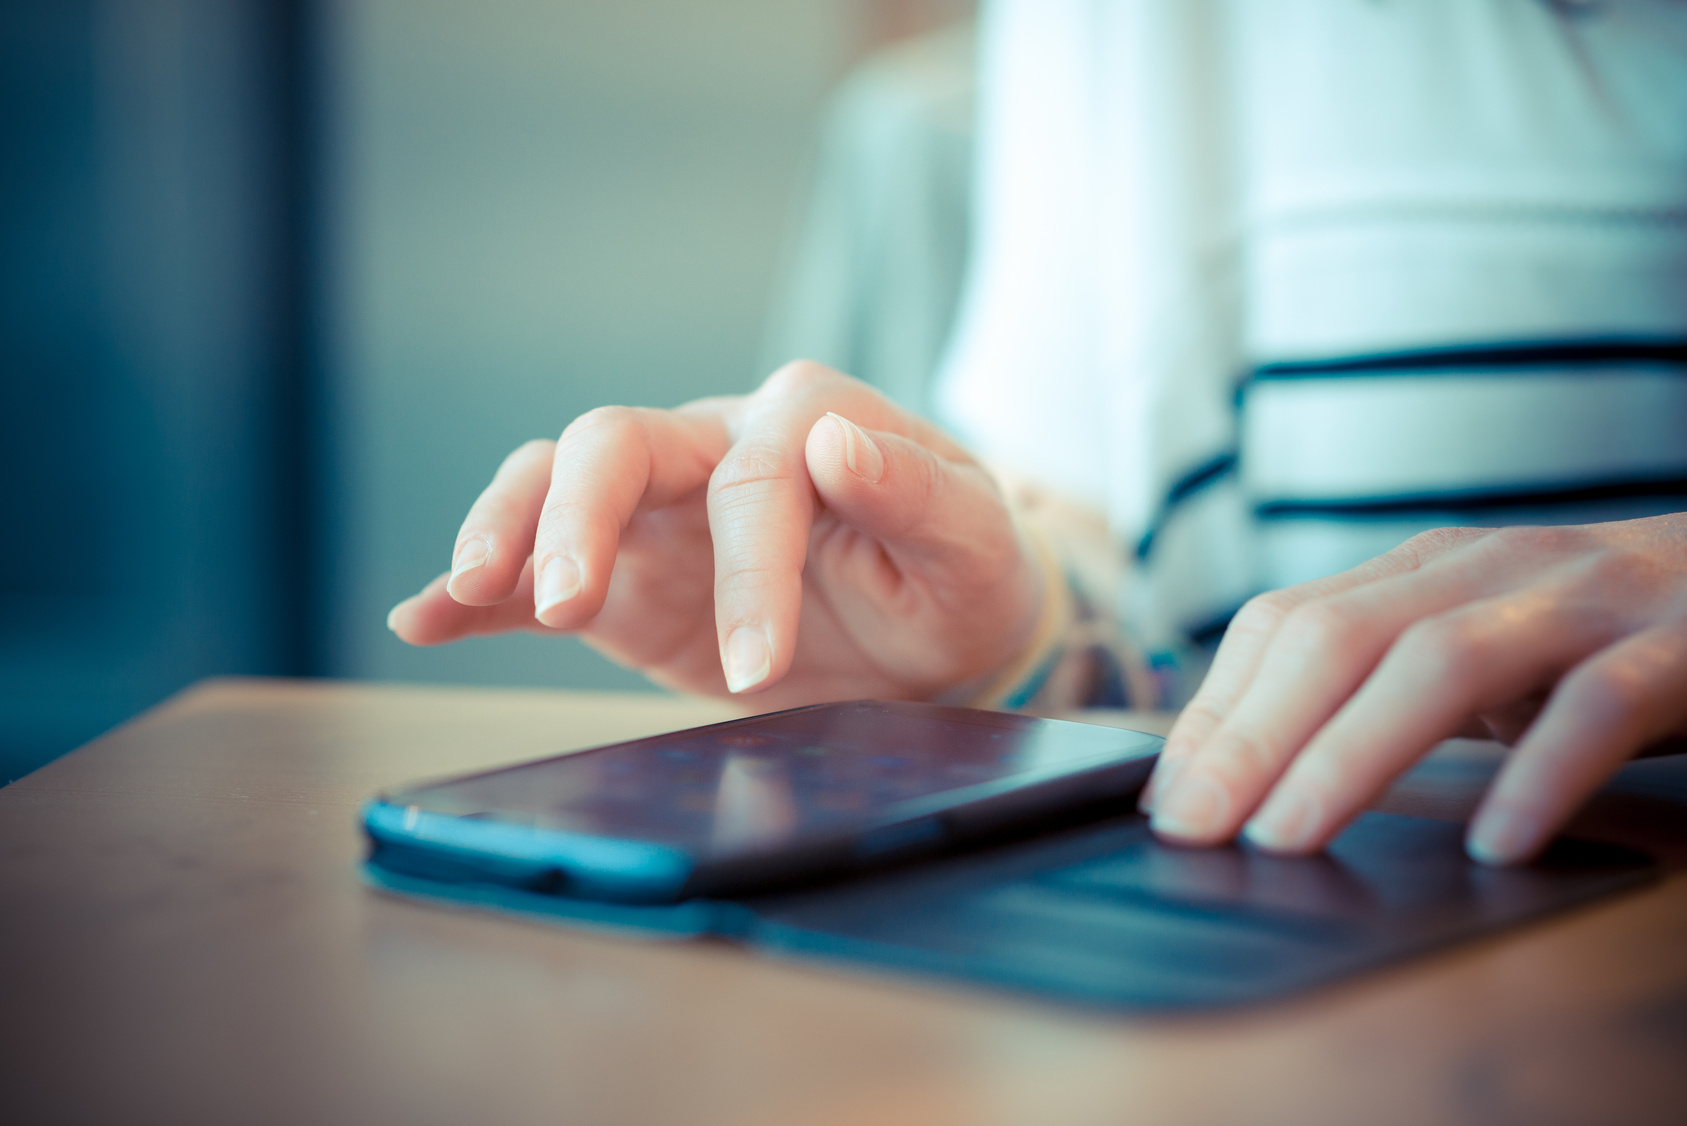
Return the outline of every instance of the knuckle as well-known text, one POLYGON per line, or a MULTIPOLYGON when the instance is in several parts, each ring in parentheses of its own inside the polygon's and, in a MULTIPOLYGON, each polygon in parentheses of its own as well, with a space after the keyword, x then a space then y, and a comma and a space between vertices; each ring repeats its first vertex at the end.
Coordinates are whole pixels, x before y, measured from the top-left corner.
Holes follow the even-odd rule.
POLYGON ((594 408, 574 419, 563 432, 562 441, 578 440, 583 434, 606 432, 611 435, 623 435, 641 430, 643 426, 640 408, 615 405, 608 405, 594 408))
POLYGON ((1199 694, 1186 705, 1180 714, 1180 721, 1202 730, 1216 730, 1227 718, 1228 710, 1209 693, 1199 694))
POLYGON ((1337 601, 1329 599, 1318 599, 1300 605, 1288 613, 1281 625, 1281 635, 1291 644, 1304 650, 1331 649, 1343 651, 1352 648, 1363 625, 1337 601))
POLYGON ((716 585, 720 590, 765 587, 784 574, 783 569, 760 551, 758 545, 736 541, 724 541, 716 543, 716 585))
POLYGON ((541 462, 548 464, 553 457, 556 443, 548 439, 532 439, 523 443, 508 454, 500 463, 493 476, 493 483, 482 497, 489 497, 508 487, 512 477, 518 475, 532 463, 541 462))
POLYGON ((717 464, 710 477, 709 494, 718 501, 727 501, 739 494, 759 492, 768 485, 795 480, 796 467, 793 459, 763 447, 750 447, 737 450, 717 464))
POLYGON ((561 543, 561 528, 570 515, 578 509, 572 501, 549 495, 542 506, 535 534, 536 546, 541 548, 561 543))
POLYGON ((1490 534, 1489 542, 1493 550, 1505 556, 1526 556, 1557 555, 1576 548, 1582 539, 1573 528, 1560 526, 1514 525, 1493 530, 1490 534))
POLYGON ((1287 590, 1278 590, 1256 596, 1248 600, 1233 618, 1229 630, 1241 634, 1268 634, 1274 632, 1295 607, 1296 601, 1287 590))
POLYGON ((1403 631, 1395 647, 1400 659, 1410 664, 1426 666, 1433 670, 1437 679, 1455 684, 1465 684, 1481 671, 1484 664, 1484 648, 1478 632, 1465 615, 1443 615, 1416 621, 1403 631))
POLYGON ((806 392, 831 382, 844 381, 849 378, 816 361, 805 359, 797 359, 783 365, 765 379, 758 391, 759 395, 781 397, 806 392))
POLYGON ((1572 704, 1580 710, 1592 710, 1595 715, 1608 717, 1612 720, 1640 709, 1647 703, 1650 692, 1650 680, 1636 662, 1616 659, 1609 659, 1574 670, 1566 679, 1564 689, 1572 704))
POLYGON ((1490 534, 1490 530, 1460 526, 1448 526, 1425 530, 1411 537, 1400 546, 1421 557, 1436 554, 1447 549, 1461 545, 1475 538, 1490 534))
POLYGON ((1504 553, 1534 550, 1541 546, 1547 529, 1531 526, 1509 526, 1494 530, 1490 538, 1490 545, 1494 550, 1504 553))
POLYGON ((522 443, 505 458, 503 465, 511 465, 531 459, 549 456, 554 450, 555 443, 552 439, 535 438, 522 443))
POLYGON ((1215 773, 1233 784, 1239 783, 1248 778, 1275 772, 1279 756, 1273 742, 1252 727, 1233 726, 1224 733, 1224 739, 1211 763, 1215 773))
POLYGON ((1586 562, 1582 578, 1585 583, 1597 591, 1636 591, 1652 586, 1657 570, 1654 562, 1642 553, 1624 549, 1612 549, 1599 552, 1586 562))
MULTIPOLYGON (((1434 559, 1477 540, 1494 534, 1492 529, 1457 526, 1450 526, 1425 530, 1414 535, 1375 561, 1384 564, 1402 564, 1407 570, 1422 567, 1434 559)), ((1386 566, 1382 569, 1388 573, 1394 570, 1394 566, 1386 566)))

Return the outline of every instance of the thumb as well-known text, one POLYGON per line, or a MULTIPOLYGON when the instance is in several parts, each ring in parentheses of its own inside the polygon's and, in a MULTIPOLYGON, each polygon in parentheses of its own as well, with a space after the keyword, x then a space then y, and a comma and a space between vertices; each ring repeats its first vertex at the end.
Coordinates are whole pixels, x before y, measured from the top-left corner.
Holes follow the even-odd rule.
POLYGON ((890 432, 868 431, 837 414, 829 413, 815 422, 807 438, 805 453, 810 478, 822 502, 847 525, 877 540, 898 567, 960 592, 979 590, 1022 577, 1033 582, 1037 570, 995 483, 977 463, 943 457, 915 441, 890 432))

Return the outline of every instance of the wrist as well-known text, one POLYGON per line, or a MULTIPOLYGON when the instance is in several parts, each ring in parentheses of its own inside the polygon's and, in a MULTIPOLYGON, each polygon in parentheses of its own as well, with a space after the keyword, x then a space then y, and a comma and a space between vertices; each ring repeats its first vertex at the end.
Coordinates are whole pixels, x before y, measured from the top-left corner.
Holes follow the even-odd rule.
POLYGON ((988 678, 981 687, 961 693, 967 706, 996 710, 1016 710, 1024 707, 1043 689, 1063 656, 1065 639, 1074 622, 1074 601, 1071 589, 1052 547, 1038 531, 1021 521, 1016 521, 1018 533, 1037 572, 1041 590, 1038 616, 1027 639, 1012 659, 988 678))
POLYGON ((1010 482, 1006 490, 1019 534, 1040 575, 1042 592, 1038 620, 1013 658, 993 674, 950 694, 951 699, 978 707, 1056 715, 1084 708, 1154 708, 1162 704, 1156 677, 1136 647, 1126 640, 1117 605, 1127 581, 1120 553, 1103 517, 1086 506, 1025 482, 1010 482))

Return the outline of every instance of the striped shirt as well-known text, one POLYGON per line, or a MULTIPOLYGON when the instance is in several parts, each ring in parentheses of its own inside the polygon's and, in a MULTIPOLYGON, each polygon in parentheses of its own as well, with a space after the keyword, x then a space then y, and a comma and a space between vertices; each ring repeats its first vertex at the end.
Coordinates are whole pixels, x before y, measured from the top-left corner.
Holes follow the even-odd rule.
POLYGON ((1687 508, 1687 4, 1671 0, 1414 0, 1001 0, 981 21, 980 116, 972 273, 936 392, 940 415, 991 461, 1104 509, 1121 544, 1139 563, 1123 597, 1127 628, 1145 651, 1172 654, 1210 643, 1250 594, 1344 570, 1431 526, 1598 522, 1687 508))

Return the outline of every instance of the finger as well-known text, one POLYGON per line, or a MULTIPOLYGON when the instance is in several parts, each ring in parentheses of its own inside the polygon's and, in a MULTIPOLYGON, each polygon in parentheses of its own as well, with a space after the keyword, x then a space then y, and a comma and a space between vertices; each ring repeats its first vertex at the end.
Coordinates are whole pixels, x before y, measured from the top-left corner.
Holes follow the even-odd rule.
POLYGON ((816 500, 803 455, 803 441, 816 409, 805 394, 757 411, 739 440, 711 477, 708 495, 710 527, 714 545, 716 630, 727 687, 734 694, 772 686, 788 671, 794 655, 802 595, 802 576, 816 500))
MULTIPOLYGON (((903 618, 930 606, 950 615, 949 622, 977 623, 977 636, 958 635, 953 624, 945 634, 973 676, 1001 665, 1030 646, 1044 613, 1047 582, 1042 564, 1012 516, 995 480, 974 462, 951 460, 900 434, 867 429, 831 412, 810 428, 805 452, 810 479, 829 513, 839 522, 827 540, 827 551, 807 566, 826 581, 833 611, 857 621, 875 620, 874 611, 903 618)), ((887 670, 899 667, 900 654, 882 645, 869 629, 857 635, 887 670)))
POLYGON ((486 606, 468 606, 457 601, 445 591, 449 574, 440 575, 419 593, 395 606, 388 616, 388 627, 408 644, 426 646, 441 644, 470 636, 524 630, 546 633, 563 632, 549 629, 533 617, 531 597, 532 570, 530 562, 522 571, 510 597, 501 602, 486 606))
POLYGON ((542 624, 559 629, 579 628, 600 610, 607 595, 621 531, 638 511, 665 506, 704 486, 729 443, 721 406, 711 404, 690 410, 670 411, 622 407, 597 408, 571 423, 558 442, 533 545, 534 584, 532 613, 542 624))
POLYGON ((935 588, 973 592, 998 580, 1004 573, 1027 568, 1025 556, 1005 503, 990 476, 973 462, 954 462, 905 437, 885 431, 870 431, 831 411, 812 425, 806 442, 805 457, 811 481, 825 505, 854 530, 872 538, 900 571, 917 570, 934 579, 935 588))
POLYGON ((1526 697, 1620 635, 1624 626, 1616 617, 1582 601, 1566 598, 1563 588, 1554 583, 1475 603, 1417 623, 1403 634, 1365 684, 1294 761, 1246 829, 1249 840, 1270 851, 1298 853, 1320 848, 1352 817, 1369 805, 1391 780, 1439 742, 1459 731, 1470 717, 1526 697))
POLYGON ((714 543, 716 625, 727 684, 734 693, 762 689, 776 683, 791 666, 802 599, 802 574, 818 497, 807 467, 806 447, 811 428, 828 410, 838 410, 876 428, 893 430, 929 444, 944 456, 965 457, 954 443, 895 407, 868 386, 814 364, 799 361, 775 372, 747 402, 734 446, 715 469, 708 488, 710 525, 714 543))
POLYGON ((1182 709, 1169 734, 1139 799, 1139 809, 1152 813, 1161 794, 1171 788, 1187 762, 1221 724, 1254 675, 1264 651, 1284 617, 1309 594, 1297 587, 1258 596, 1244 605, 1228 626, 1213 660, 1196 693, 1182 709))
POLYGON ((1258 596, 1246 603, 1231 622, 1198 691, 1181 712, 1168 737, 1138 804, 1146 812, 1152 812, 1196 753, 1215 735, 1254 681, 1261 668, 1268 648, 1290 616, 1303 606, 1417 570, 1449 552, 1490 534, 1490 529, 1447 528, 1420 534, 1389 552, 1342 573, 1258 596))
POLYGON ((1188 757, 1175 780, 1168 782, 1154 811, 1154 829, 1163 836, 1190 843, 1214 843, 1231 838, 1291 760, 1370 674, 1397 638, 1411 623, 1472 601, 1494 582, 1492 570, 1466 558, 1462 564, 1406 572, 1302 603, 1285 616, 1263 649, 1246 688, 1222 721, 1188 757))
POLYGON ((1479 862, 1500 865, 1524 861, 1543 848, 1553 834, 1613 771, 1645 747, 1679 729, 1687 714, 1687 622, 1677 621, 1633 634, 1578 666, 1561 681, 1538 718, 1492 784, 1470 827, 1466 849, 1479 862))
POLYGON ((508 599, 530 555, 543 501, 549 482, 555 442, 534 439, 515 450, 502 462, 492 481, 471 508, 457 536, 452 557, 452 568, 445 588, 460 604, 482 606, 508 599))

